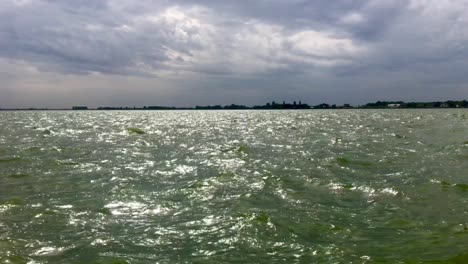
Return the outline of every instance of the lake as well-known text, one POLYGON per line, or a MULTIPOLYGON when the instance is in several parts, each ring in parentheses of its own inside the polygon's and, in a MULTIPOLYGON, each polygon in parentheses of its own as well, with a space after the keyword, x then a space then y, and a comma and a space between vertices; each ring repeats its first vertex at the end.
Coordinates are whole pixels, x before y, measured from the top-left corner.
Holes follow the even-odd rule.
POLYGON ((468 109, 412 110, 383 110, 207 111, 0 111, 0 263, 262 263, 468 263, 468 109))

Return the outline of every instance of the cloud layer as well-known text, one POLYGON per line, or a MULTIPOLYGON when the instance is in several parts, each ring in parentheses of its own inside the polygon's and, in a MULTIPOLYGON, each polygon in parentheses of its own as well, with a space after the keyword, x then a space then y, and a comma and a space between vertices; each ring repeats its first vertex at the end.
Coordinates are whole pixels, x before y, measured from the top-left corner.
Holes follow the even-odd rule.
POLYGON ((49 106, 58 107, 81 103, 94 105, 111 104, 167 104, 186 105, 220 103, 261 103, 267 100, 290 100, 296 97, 314 104, 322 101, 359 103, 376 99, 429 100, 468 97, 468 78, 465 73, 468 66, 468 0, 357 1, 343 0, 334 1, 278 0, 239 1, 189 0, 164 1, 142 0, 137 2, 126 0, 101 1, 41 0, 5 0, 0 3, 0 78, 5 81, 0 87, 0 107, 49 106))

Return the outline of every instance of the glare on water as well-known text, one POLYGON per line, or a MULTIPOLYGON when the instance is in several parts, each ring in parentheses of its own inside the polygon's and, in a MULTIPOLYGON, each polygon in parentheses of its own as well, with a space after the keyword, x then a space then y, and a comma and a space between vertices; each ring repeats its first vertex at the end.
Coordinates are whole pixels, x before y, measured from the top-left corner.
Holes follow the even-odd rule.
POLYGON ((100 111, 0 112, 0 263, 221 263, 225 262, 252 263, 418 263, 468 263, 468 110, 452 110, 212 111, 100 111))

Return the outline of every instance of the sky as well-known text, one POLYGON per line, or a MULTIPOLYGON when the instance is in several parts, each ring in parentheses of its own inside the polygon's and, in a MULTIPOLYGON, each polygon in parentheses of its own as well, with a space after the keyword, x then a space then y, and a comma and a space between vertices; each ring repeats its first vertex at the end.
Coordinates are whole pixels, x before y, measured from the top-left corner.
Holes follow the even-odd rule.
POLYGON ((380 100, 428 101, 468 98, 468 0, 254 0, 219 1, 215 0, 0 0, 0 108, 33 107, 63 108, 75 105, 100 106, 134 106, 155 105, 188 106, 216 104, 263 104, 269 101, 298 100, 311 104, 328 103, 356 105, 380 100))

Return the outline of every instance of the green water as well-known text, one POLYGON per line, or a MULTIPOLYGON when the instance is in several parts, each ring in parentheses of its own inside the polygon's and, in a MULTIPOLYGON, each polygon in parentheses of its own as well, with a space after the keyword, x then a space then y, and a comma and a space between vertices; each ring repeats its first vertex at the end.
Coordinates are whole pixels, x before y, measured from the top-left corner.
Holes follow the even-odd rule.
POLYGON ((51 112, 0 112, 0 263, 326 263, 468 263, 468 110, 338 110, 334 111, 217 111, 51 112))

